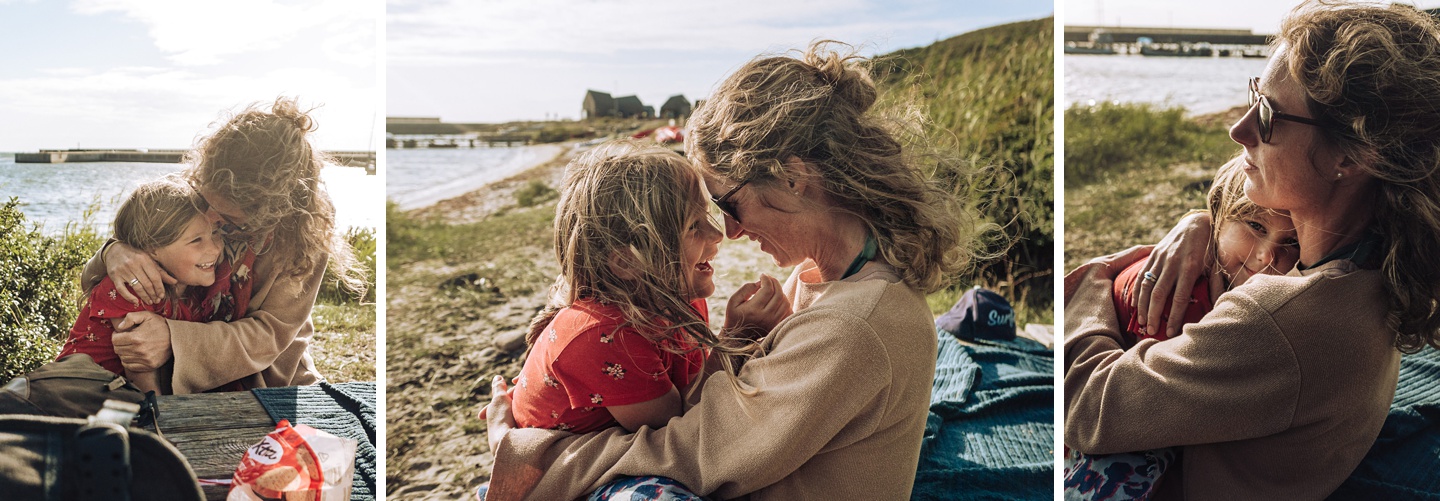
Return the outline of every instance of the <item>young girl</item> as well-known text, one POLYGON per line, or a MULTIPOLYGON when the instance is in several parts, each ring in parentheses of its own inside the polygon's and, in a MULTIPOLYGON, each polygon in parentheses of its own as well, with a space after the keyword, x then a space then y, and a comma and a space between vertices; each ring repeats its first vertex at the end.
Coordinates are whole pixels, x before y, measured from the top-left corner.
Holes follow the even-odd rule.
MULTIPOLYGON (((712 260, 723 235, 709 220, 707 200, 700 175, 682 157, 660 147, 620 141, 599 146, 569 164, 556 211, 555 242, 561 269, 550 305, 536 318, 526 339, 531 347, 513 394, 516 425, 585 433, 619 425, 633 432, 646 425, 656 429, 682 412, 680 391, 700 372, 708 353, 736 354, 744 350, 722 342, 709 328, 705 298, 714 292, 712 260)), ((760 296, 780 300, 732 303, 725 329, 770 329, 790 312, 777 280, 762 276, 760 296)))
POLYGON ((114 223, 114 238, 146 253, 177 281, 173 286, 167 286, 165 298, 153 304, 134 303, 118 296, 114 282, 108 276, 91 289, 89 299, 81 311, 59 357, 80 353, 87 354, 104 368, 128 378, 143 390, 160 392, 155 372, 133 373, 124 369, 112 343, 115 322, 134 311, 151 311, 167 319, 189 321, 207 321, 215 314, 216 302, 207 300, 207 289, 216 282, 216 263, 221 257, 223 243, 216 226, 206 214, 207 206, 196 190, 178 177, 170 176, 139 186, 119 208, 114 223))
MULTIPOLYGON (((1244 184, 1247 178, 1243 170, 1243 158, 1235 158, 1220 168, 1208 194, 1208 209, 1215 219, 1213 259, 1208 273, 1195 283, 1190 305, 1186 310, 1183 323, 1196 322, 1213 308, 1213 304, 1220 294, 1239 286, 1256 274, 1284 274, 1294 267, 1299 256, 1296 232, 1288 213, 1264 208, 1253 203, 1244 194, 1244 184)), ((1123 270, 1115 279, 1113 295, 1116 311, 1123 326, 1134 342, 1148 338, 1167 340, 1165 322, 1148 327, 1140 325, 1136 311, 1131 305, 1130 297, 1141 283, 1136 277, 1145 269, 1146 261, 1142 260, 1123 270)), ((1168 310, 1161 317, 1168 318, 1168 310)))
MULTIPOLYGON (((309 385, 321 379, 309 350, 314 331, 310 316, 328 264, 334 276, 354 291, 364 291, 364 277, 350 245, 336 226, 335 210, 320 174, 327 157, 311 143, 317 123, 293 98, 280 98, 266 108, 255 104, 224 119, 187 154, 184 179, 202 195, 211 217, 220 224, 225 249, 216 269, 215 295, 206 301, 216 312, 202 321, 165 320, 149 312, 135 312, 115 325, 129 343, 121 348, 127 365, 161 369, 161 383, 167 393, 184 394, 233 389, 309 385)), ((118 241, 106 246, 88 263, 81 280, 89 288, 107 276, 117 285, 120 298, 151 304, 160 299, 170 278, 147 252, 118 241)))
MULTIPOLYGON (((1220 167, 1208 195, 1208 208, 1215 221, 1213 259, 1208 273, 1196 282, 1182 323, 1194 323, 1209 313, 1220 294, 1239 286, 1257 274, 1285 274, 1297 264, 1299 253, 1296 232, 1288 213, 1264 208, 1252 203, 1244 193, 1245 176, 1242 156, 1220 167)), ((1065 484, 1068 494, 1077 494, 1082 499, 1143 498, 1152 493, 1162 475, 1175 461, 1175 450, 1170 448, 1130 453, 1099 455, 1081 454, 1066 447, 1065 484)), ((1165 322, 1147 329, 1138 323, 1138 314, 1130 304, 1130 295, 1141 282, 1135 278, 1145 269, 1146 260, 1141 260, 1123 270, 1114 281, 1113 299, 1118 318, 1132 344, 1143 339, 1167 340, 1165 322)), ((1167 310, 1161 318, 1170 316, 1167 310)))

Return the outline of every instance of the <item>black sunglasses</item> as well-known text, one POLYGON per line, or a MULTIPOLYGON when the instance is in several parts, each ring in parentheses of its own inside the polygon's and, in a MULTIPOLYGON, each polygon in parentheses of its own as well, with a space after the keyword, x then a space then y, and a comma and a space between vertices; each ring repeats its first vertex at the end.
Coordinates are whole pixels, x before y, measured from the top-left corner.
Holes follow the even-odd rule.
POLYGON ((739 223, 740 219, 733 203, 729 202, 729 198, 733 195, 751 180, 748 179, 741 182, 731 189, 719 197, 711 197, 712 202, 727 216, 739 223))
POLYGON ((1326 128, 1326 124, 1315 119, 1282 113, 1274 110, 1267 98, 1259 92, 1258 77, 1253 77, 1249 83, 1249 103, 1252 108, 1259 102, 1259 112, 1255 115, 1262 142, 1269 143, 1273 131, 1274 119, 1285 120, 1318 127, 1326 128))

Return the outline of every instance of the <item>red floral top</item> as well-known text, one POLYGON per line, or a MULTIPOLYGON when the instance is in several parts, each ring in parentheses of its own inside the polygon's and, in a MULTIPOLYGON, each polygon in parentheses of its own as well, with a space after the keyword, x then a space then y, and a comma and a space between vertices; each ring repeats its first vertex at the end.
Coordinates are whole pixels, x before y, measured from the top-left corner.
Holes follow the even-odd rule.
MULTIPOLYGON (((246 242, 226 240, 223 258, 216 263, 216 280, 208 288, 189 287, 184 297, 164 300, 153 305, 131 303, 119 295, 112 280, 107 275, 91 290, 89 299, 81 310, 58 359, 76 353, 88 354, 101 366, 121 376, 125 373, 112 341, 114 323, 130 312, 150 311, 168 319, 199 322, 220 321, 232 321, 245 317, 253 286, 252 272, 256 255, 246 242)), ((235 381, 209 391, 240 391, 246 389, 235 381)))
MULTIPOLYGON (((637 404, 664 396, 672 387, 683 389, 697 376, 705 361, 705 349, 696 349, 696 344, 682 340, 680 333, 657 344, 648 340, 633 328, 621 326, 622 316, 618 307, 582 300, 560 311, 536 341, 515 384, 513 410, 517 426, 543 428, 583 433, 599 430, 618 424, 605 407, 637 404), (685 353, 673 353, 665 347, 679 347, 685 353)), ((708 306, 702 298, 690 304, 708 322, 708 306)))
POLYGON ((119 296, 111 279, 107 275, 91 291, 90 298, 81 310, 59 357, 80 353, 88 354, 96 363, 118 375, 124 375, 124 369, 111 341, 114 330, 113 322, 119 322, 128 312, 150 311, 168 319, 194 321, 199 318, 201 301, 197 294, 189 294, 177 299, 165 299, 153 305, 134 304, 119 296))

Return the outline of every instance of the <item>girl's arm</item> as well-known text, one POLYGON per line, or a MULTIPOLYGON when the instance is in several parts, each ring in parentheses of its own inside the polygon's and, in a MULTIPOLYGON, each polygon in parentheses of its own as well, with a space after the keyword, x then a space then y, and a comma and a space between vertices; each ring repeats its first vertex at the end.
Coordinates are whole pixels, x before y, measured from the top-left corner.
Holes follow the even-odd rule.
POLYGON ((161 391, 159 385, 158 375, 156 371, 139 372, 133 372, 126 369, 124 377, 143 392, 155 391, 158 395, 161 391))
POLYGON ((672 418, 682 414, 682 401, 678 390, 672 386, 665 395, 648 401, 634 404, 606 407, 612 416, 626 429, 633 432, 644 426, 656 429, 663 427, 672 418))

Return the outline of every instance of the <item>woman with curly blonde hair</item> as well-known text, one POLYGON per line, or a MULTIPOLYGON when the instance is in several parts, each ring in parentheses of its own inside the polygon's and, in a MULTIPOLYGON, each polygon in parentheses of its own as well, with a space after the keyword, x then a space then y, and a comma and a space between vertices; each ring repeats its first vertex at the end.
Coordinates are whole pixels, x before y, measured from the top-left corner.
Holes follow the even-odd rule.
MULTIPOLYGON (((820 41, 799 57, 760 57, 730 75, 692 117, 687 134, 687 156, 702 172, 712 200, 723 213, 727 237, 754 239, 779 265, 796 267, 782 289, 794 312, 760 340, 757 355, 737 357, 733 374, 712 362, 687 392, 684 413, 658 429, 626 434, 611 430, 582 435, 536 429, 513 429, 504 382, 497 379, 488 414, 490 443, 496 457, 490 499, 571 499, 593 492, 601 499, 650 483, 643 475, 662 475, 676 497, 697 496, 791 499, 907 499, 912 491, 927 416, 937 350, 934 325, 924 295, 943 286, 970 258, 974 225, 952 198, 918 170, 892 131, 870 112, 878 96, 865 61, 848 46, 820 41)), ((758 290, 747 284, 730 299, 732 307, 758 290)))
MULTIPOLYGON (((1219 297, 1213 312, 1166 341, 1145 340, 1128 347, 1116 326, 1109 292, 1114 270, 1147 254, 1142 247, 1092 261, 1066 276, 1065 444, 1084 453, 1103 454, 1179 446, 1181 465, 1162 476, 1157 498, 1321 499, 1333 492, 1358 465, 1378 436, 1396 390, 1401 353, 1440 343, 1440 176, 1440 26, 1434 18, 1403 5, 1380 6, 1310 1, 1296 8, 1284 21, 1266 72, 1250 81, 1251 109, 1230 129, 1230 137, 1244 147, 1245 194, 1259 206, 1290 212, 1301 252, 1297 268, 1285 276, 1260 275, 1219 297)), ((1210 241, 1209 216, 1187 217, 1155 253, 1138 285, 1152 323, 1178 283, 1192 283, 1210 241)), ((1181 303, 1171 311, 1172 319, 1186 310, 1181 303)))
MULTIPOLYGON (((336 263, 336 275, 352 289, 360 290, 364 283, 349 245, 335 229, 335 211, 319 177, 326 157, 312 146, 307 135, 315 129, 314 120, 291 99, 277 99, 268 111, 253 105, 228 119, 188 154, 184 176, 206 201, 211 219, 224 235, 224 253, 216 269, 213 299, 216 313, 209 322, 172 321, 147 312, 132 313, 116 323, 115 347, 125 369, 137 372, 158 371, 164 393, 194 393, 220 388, 246 388, 311 384, 320 379, 308 351, 313 328, 309 317, 328 261, 336 263)), ((108 275, 126 301, 152 303, 163 298, 164 285, 175 280, 141 250, 112 240, 89 262, 81 279, 87 287, 108 275)))

